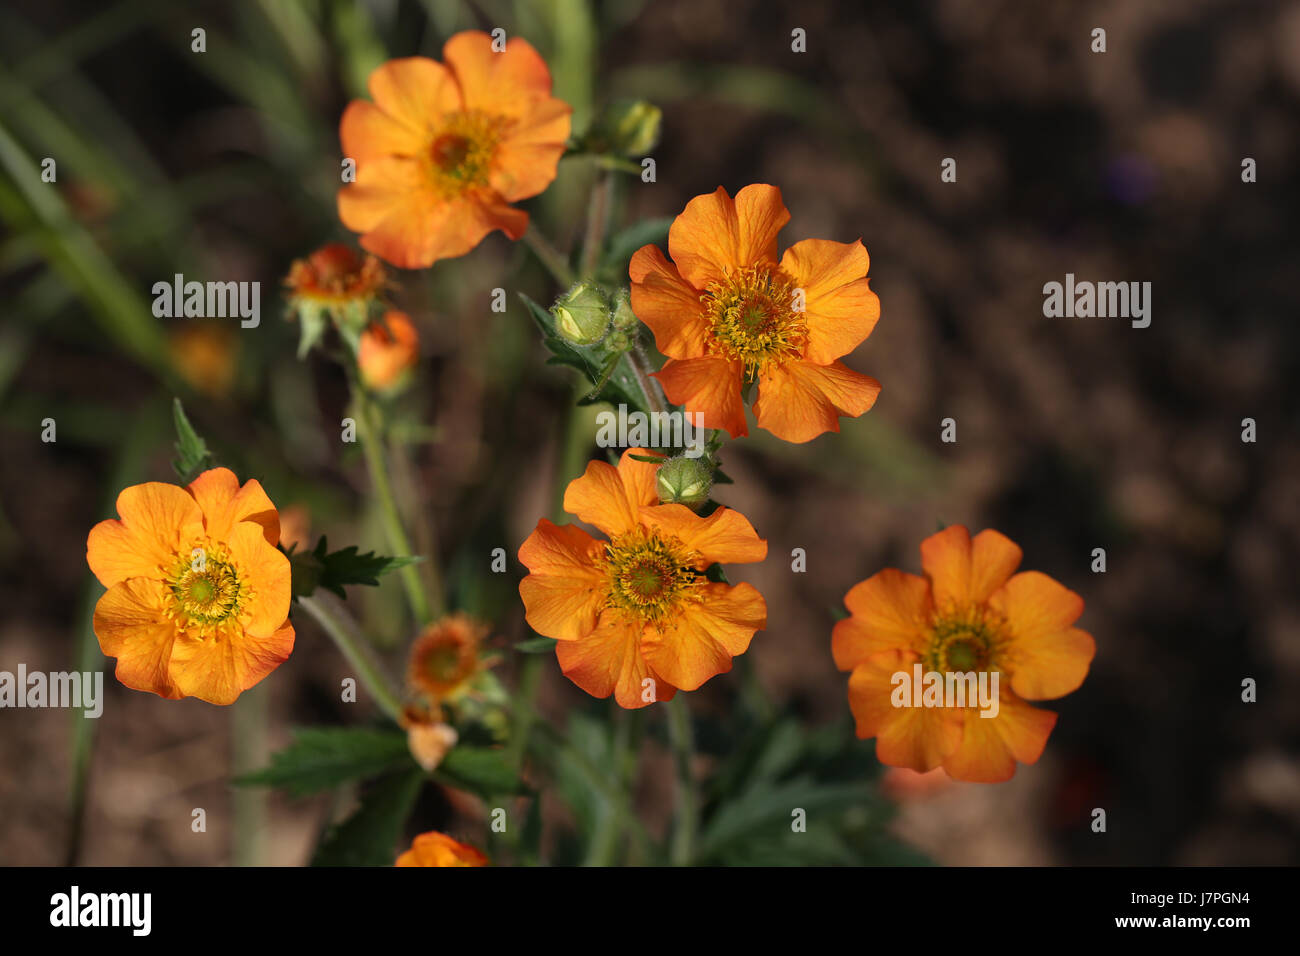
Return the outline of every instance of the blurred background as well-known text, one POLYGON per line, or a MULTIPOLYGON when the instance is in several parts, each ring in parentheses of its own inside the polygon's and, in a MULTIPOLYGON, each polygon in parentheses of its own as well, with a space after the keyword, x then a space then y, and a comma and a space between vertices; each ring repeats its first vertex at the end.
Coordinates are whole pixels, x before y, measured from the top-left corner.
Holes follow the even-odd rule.
MULTIPOLYGON (((765 593, 771 617, 747 657, 773 706, 807 728, 847 729, 846 677, 832 666, 829 633, 846 589, 886 565, 919 572, 918 544, 942 522, 997 528, 1024 547, 1025 563, 1081 593, 1099 654, 1082 689, 1049 707, 1061 715, 1043 758, 1003 785, 889 786, 892 833, 931 860, 951 864, 1280 864, 1300 861, 1300 442, 1296 426, 1300 4, 1279 2, 859 3, 329 0, 212 2, 9 0, 0 13, 0 431, 0 670, 86 670, 106 665, 88 623, 99 589, 85 566, 85 536, 125 484, 172 479, 170 397, 177 394, 220 458, 334 546, 384 547, 359 452, 337 440, 347 394, 341 371, 318 355, 295 361, 296 326, 284 320, 280 283, 292 260, 347 234, 336 218, 339 114, 388 56, 433 55, 457 29, 503 27, 541 50, 580 131, 606 100, 645 97, 665 111, 655 182, 621 181, 622 220, 675 216, 693 195, 760 181, 780 185, 792 214, 780 247, 807 237, 865 241, 883 318, 848 363, 884 383, 874 410, 806 446, 785 445, 761 432, 724 448, 722 502, 742 510, 772 545, 767 563, 733 570, 765 593), (150 287, 180 272, 188 279, 261 281, 262 324, 152 317, 150 287), (1152 323, 1043 317, 1042 285, 1076 278, 1152 283, 1152 323), (791 573, 787 554, 806 548, 808 573, 791 573), (1241 702, 1243 678, 1258 681, 1258 703, 1241 702), (43 158, 57 160, 57 183, 40 182, 43 158), (957 182, 940 182, 943 158, 957 159, 957 182), (1092 808, 1107 810, 1107 833, 1091 832, 1092 808), (952 417, 958 441, 940 442, 940 420, 952 417), (1257 161, 1258 182, 1242 183, 1243 158, 1257 161), (206 53, 190 52, 193 28, 206 30, 206 53), (1256 420, 1258 441, 1242 443, 1242 419, 1256 420), (1106 29, 1106 53, 1091 52, 1093 28, 1106 29), (57 442, 40 441, 44 418, 57 421, 57 442), (793 29, 806 30, 807 52, 791 51, 793 29), (1090 570, 1097 547, 1106 549, 1106 573, 1090 570)), ((127 691, 106 674, 104 717, 94 722, 61 710, 0 711, 0 864, 302 863, 331 810, 328 802, 258 797, 229 787, 231 768, 260 766, 296 725, 358 722, 358 706, 337 703, 344 661, 309 619, 299 617, 292 659, 230 710, 127 691), (207 809, 208 833, 190 832, 193 807, 207 809)), ((453 602, 492 621, 503 682, 513 687, 524 628, 514 550, 595 450, 591 417, 569 415, 576 382, 546 358, 515 290, 547 303, 557 290, 522 248, 495 234, 468 256, 400 277, 396 296, 422 333, 420 380, 401 406, 414 465, 398 487, 447 571, 453 602), (484 574, 493 547, 511 555, 509 574, 484 574), (492 288, 511 290, 507 313, 490 311, 492 288)), ((575 158, 529 210, 563 250, 578 243, 591 164, 575 158)), ((369 632, 400 661, 409 634, 397 580, 353 596, 369 632)), ((668 759, 652 741, 644 756, 637 807, 654 828, 671 807, 668 759)), ((544 713, 602 712, 545 657, 539 703, 544 713)), ((733 708, 740 683, 724 674, 689 698, 704 722, 733 708)), ((483 812, 450 795, 418 811, 430 821, 483 812)))

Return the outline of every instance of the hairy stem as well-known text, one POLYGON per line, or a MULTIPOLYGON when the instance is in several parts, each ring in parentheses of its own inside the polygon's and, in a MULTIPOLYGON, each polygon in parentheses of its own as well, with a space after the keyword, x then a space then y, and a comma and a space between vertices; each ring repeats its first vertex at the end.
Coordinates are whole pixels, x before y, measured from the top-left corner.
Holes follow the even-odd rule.
POLYGON ((362 683, 387 715, 400 724, 403 708, 400 696, 367 645, 360 637, 357 626, 339 600, 325 593, 317 596, 298 598, 298 604, 319 623, 357 673, 362 683))

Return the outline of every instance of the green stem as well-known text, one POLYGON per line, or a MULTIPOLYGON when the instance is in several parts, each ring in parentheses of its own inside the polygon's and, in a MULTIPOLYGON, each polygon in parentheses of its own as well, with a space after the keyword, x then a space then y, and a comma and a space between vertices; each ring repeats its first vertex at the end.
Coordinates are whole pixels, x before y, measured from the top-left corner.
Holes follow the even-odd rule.
POLYGON ((522 239, 559 285, 567 290, 574 282, 574 275, 565 256, 557 250, 553 244, 537 230, 531 221, 522 239))
POLYGON ((582 252, 580 273, 582 277, 589 278, 595 273, 603 247, 608 221, 613 178, 609 171, 603 169, 599 171, 589 199, 587 220, 582 252))
POLYGON ((325 594, 314 597, 299 597, 298 604, 319 623, 357 673, 362 682, 385 713, 396 722, 400 722, 403 708, 400 696, 358 633, 356 624, 339 601, 325 594))
MULTIPOLYGON (((361 385, 354 382, 352 390, 363 450, 374 491, 379 502, 389 546, 396 557, 410 557, 413 553, 394 495, 374 406, 361 385)), ((423 587, 417 568, 409 564, 399 569, 413 616, 418 626, 426 625, 433 617, 428 595, 423 587)))
MULTIPOLYGON (((238 776, 266 765, 269 754, 267 731, 269 704, 268 684, 264 682, 243 692, 231 710, 232 758, 232 776, 238 776)), ((240 787, 232 794, 233 828, 232 862, 237 866, 255 866, 264 864, 265 834, 268 794, 263 788, 240 787)))
POLYGON ((667 412, 669 408, 666 398, 657 382, 650 378, 650 371, 648 359, 642 346, 638 344, 627 353, 630 365, 647 402, 648 410, 652 412, 667 412))
POLYGON ((670 860, 674 866, 690 866, 693 858, 697 812, 697 798, 692 768, 693 756, 693 738, 689 710, 682 695, 678 695, 667 703, 668 730, 676 765, 676 818, 670 850, 670 860))

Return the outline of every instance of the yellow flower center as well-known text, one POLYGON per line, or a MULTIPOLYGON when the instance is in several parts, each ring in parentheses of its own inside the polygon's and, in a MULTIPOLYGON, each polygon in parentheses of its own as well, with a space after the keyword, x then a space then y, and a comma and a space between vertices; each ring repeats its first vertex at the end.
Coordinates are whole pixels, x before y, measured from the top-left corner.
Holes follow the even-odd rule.
POLYGON ((692 592, 702 577, 692 567, 698 556, 687 550, 674 538, 666 539, 653 532, 640 528, 616 537, 606 545, 604 562, 609 584, 606 606, 618 608, 644 623, 659 623, 683 601, 694 599, 692 592))
POLYGON ((709 284, 701 298, 706 319, 710 322, 709 352, 743 363, 746 377, 751 379, 769 365, 778 365, 801 354, 807 339, 807 325, 802 312, 795 310, 795 284, 778 267, 762 264, 733 272, 709 284))
POLYGON ((497 147, 508 121, 503 117, 486 114, 479 111, 467 111, 450 115, 445 124, 436 134, 430 143, 427 154, 426 172, 434 188, 443 198, 450 199, 487 186, 497 147))
POLYGON ((251 587, 242 578, 227 549, 222 545, 209 542, 198 542, 191 550, 178 552, 166 579, 171 598, 166 614, 185 630, 197 630, 200 636, 206 636, 236 623, 241 610, 251 598, 251 587))
POLYGON ((943 673, 968 673, 999 669, 998 660, 1004 641, 1004 623, 983 607, 950 610, 937 616, 931 626, 929 645, 924 656, 927 670, 943 673))

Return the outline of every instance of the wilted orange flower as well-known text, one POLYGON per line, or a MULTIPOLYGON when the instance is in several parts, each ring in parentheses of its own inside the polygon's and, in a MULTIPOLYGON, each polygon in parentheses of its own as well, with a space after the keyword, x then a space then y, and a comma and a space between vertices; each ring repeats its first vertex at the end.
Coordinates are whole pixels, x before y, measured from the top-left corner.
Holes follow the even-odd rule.
POLYGON ((481 668, 479 653, 480 644, 487 632, 486 628, 464 614, 456 613, 431 623, 417 639, 412 648, 408 668, 408 680, 412 686, 435 700, 448 700, 463 692, 481 668))
POLYGON ((790 218, 776 186, 748 185, 733 199, 724 188, 693 199, 671 225, 668 242, 671 264, 654 244, 641 248, 630 261, 631 301, 634 312, 654 333, 658 349, 669 359, 656 375, 670 400, 702 415, 705 427, 726 429, 734 438, 748 434, 743 395, 748 385, 757 381, 758 389, 753 409, 758 425, 786 441, 805 442, 827 431, 839 431, 839 416, 860 416, 874 404, 881 384, 836 360, 854 350, 871 332, 880 314, 878 298, 868 287, 868 255, 860 240, 848 244, 814 238, 796 243, 776 260, 777 234, 790 218))
POLYGON ((87 564, 107 590, 96 606, 92 624, 104 654, 117 658, 116 677, 123 685, 169 698, 195 697, 216 704, 229 704, 286 660, 294 647, 294 630, 287 618, 290 604, 290 563, 275 546, 279 536, 278 514, 257 480, 250 480, 241 488, 233 472, 218 467, 200 474, 187 488, 155 481, 124 488, 115 503, 121 520, 103 520, 90 531, 87 544, 87 564))
POLYGON ((410 370, 417 363, 419 356, 419 338, 414 325, 405 313, 390 309, 378 320, 370 324, 360 338, 358 364, 361 379, 370 388, 377 391, 391 391, 404 384, 410 370))
POLYGON ((600 541, 574 525, 557 526, 544 518, 520 548, 519 558, 532 572, 519 583, 528 623, 539 633, 556 639, 560 668, 574 683, 597 698, 613 694, 621 707, 636 708, 673 697, 677 690, 694 690, 717 674, 730 671, 733 657, 745 652, 756 630, 766 627, 766 605, 760 593, 749 584, 730 585, 708 581, 704 573, 711 564, 761 562, 768 548, 742 514, 722 507, 704 519, 682 504, 658 505, 655 464, 634 459, 647 451, 635 448, 624 453, 617 469, 603 461, 590 462, 584 475, 569 484, 564 499, 565 510, 609 535, 610 541, 600 541))
POLYGON ((376 298, 386 285, 387 275, 383 265, 373 255, 362 256, 349 246, 339 243, 330 243, 310 254, 307 258, 294 260, 285 281, 292 299, 324 306, 339 306, 357 302, 367 302, 376 298))
POLYGON ((415 838, 410 849, 402 853, 395 862, 395 867, 480 867, 489 865, 487 857, 477 849, 457 841, 443 833, 435 831, 431 831, 419 835, 415 838))
POLYGON ((528 42, 512 37, 501 53, 493 52, 491 37, 480 31, 466 31, 449 38, 443 49, 444 64, 419 56, 383 63, 370 75, 369 88, 374 102, 352 101, 343 114, 340 131, 344 155, 356 161, 356 181, 339 191, 339 215, 346 227, 362 234, 361 246, 401 268, 425 268, 437 260, 461 256, 475 247, 488 232, 497 229, 518 240, 527 228, 529 215, 509 204, 541 193, 554 178, 570 132, 570 105, 551 96, 552 80, 546 64, 528 42))
POLYGON ((888 568, 851 588, 845 600, 851 616, 835 624, 832 653, 840 670, 850 670, 849 699, 860 738, 877 737, 877 754, 882 763, 924 772, 940 766, 957 780, 998 783, 1013 776, 1017 763, 1036 762, 1057 719, 1054 713, 1030 706, 1026 701, 1062 698, 1083 682, 1096 649, 1092 636, 1072 626, 1083 611, 1083 599, 1039 571, 1014 573, 1022 558, 1021 549, 1000 533, 987 529, 972 539, 965 527, 954 525, 926 539, 921 546, 924 578, 888 568), (899 674, 911 681, 917 664, 925 674, 976 674, 990 688, 998 675, 996 703, 983 717, 979 706, 898 706, 899 674))

